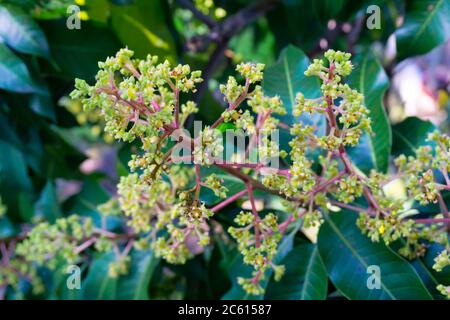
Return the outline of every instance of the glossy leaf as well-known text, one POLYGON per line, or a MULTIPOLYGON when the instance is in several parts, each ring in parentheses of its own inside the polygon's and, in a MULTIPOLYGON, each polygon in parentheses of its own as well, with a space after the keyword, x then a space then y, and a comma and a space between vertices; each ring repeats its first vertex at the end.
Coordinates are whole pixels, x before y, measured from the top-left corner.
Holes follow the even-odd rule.
MULTIPOLYGON (((291 45, 281 52, 277 62, 271 66, 266 68, 264 79, 263 88, 266 95, 273 96, 278 95, 282 99, 283 103, 287 110, 287 114, 284 118, 287 123, 291 124, 299 120, 294 118, 292 115, 293 106, 295 105, 295 98, 297 93, 301 92, 308 98, 316 98, 320 96, 320 85, 318 79, 314 77, 306 77, 304 73, 310 62, 307 56, 299 49, 291 45)), ((302 115, 301 120, 308 124, 318 123, 323 117, 318 115, 313 117, 302 115)))
POLYGON ((330 278, 333 283, 343 295, 350 299, 431 299, 431 295, 426 289, 420 278, 409 263, 383 244, 373 242, 366 236, 362 234, 360 229, 355 225, 357 214, 349 211, 343 211, 326 216, 326 220, 320 229, 318 240, 319 253, 326 267, 330 278), (367 271, 369 266, 378 266, 380 271, 380 288, 369 289, 367 284, 371 273, 367 271))
POLYGON ((306 244, 295 247, 280 263, 285 266, 286 271, 281 280, 277 282, 272 278, 269 283, 265 297, 267 299, 302 300, 321 300, 326 299, 328 279, 325 267, 322 262, 318 251, 317 245, 313 244, 306 244))
MULTIPOLYGON (((301 50, 294 46, 289 45, 281 52, 277 62, 266 68, 263 85, 264 93, 269 96, 280 96, 288 114, 279 118, 285 123, 291 125, 300 121, 306 125, 310 125, 316 128, 316 133, 318 136, 325 134, 326 126, 326 120, 324 116, 319 114, 311 115, 307 114, 303 114, 299 117, 294 117, 292 113, 297 93, 301 92, 308 98, 316 98, 321 95, 319 82, 317 78, 313 77, 306 77, 304 73, 310 62, 307 56, 301 50)), ((291 134, 286 130, 282 129, 280 132, 280 148, 285 151, 289 152, 290 148, 288 143, 291 139, 291 134)))
POLYGON ((9 217, 4 217, 0 218, 0 240, 8 238, 14 235, 15 235, 16 231, 14 226, 8 218, 9 217))
POLYGON ((350 155, 355 154, 352 158, 361 169, 366 169, 365 171, 375 168, 379 171, 386 172, 388 167, 389 157, 392 145, 392 133, 388 118, 383 103, 383 97, 389 85, 389 81, 383 68, 376 58, 371 53, 367 53, 352 60, 355 66, 353 72, 347 79, 350 86, 358 91, 365 96, 364 103, 369 110, 372 123, 373 135, 368 135, 363 139, 359 145, 351 149, 350 155), (363 154, 369 157, 370 164, 365 161, 360 161, 364 159, 363 154))
POLYGON ((35 214, 43 217, 51 223, 54 223, 56 219, 62 216, 60 205, 58 200, 55 186, 52 181, 48 181, 41 193, 39 198, 35 206, 35 214))
POLYGON ((414 260, 412 263, 413 266, 419 275, 422 279, 427 288, 432 294, 435 299, 444 299, 444 296, 435 288, 440 284, 446 285, 450 285, 450 267, 446 267, 440 272, 435 271, 432 267, 434 263, 434 259, 439 255, 439 253, 445 249, 441 244, 433 243, 427 250, 425 256, 414 260))
POLYGON ((40 28, 28 14, 18 7, 9 5, 0 5, 0 39, 10 47, 19 52, 45 57, 49 57, 49 48, 44 34, 40 28))
POLYGON ((165 19, 162 13, 162 7, 159 1, 136 0, 129 4, 121 5, 112 5, 111 14, 112 26, 118 36, 125 45, 130 49, 135 51, 136 57, 145 58, 148 54, 160 56, 161 60, 167 59, 172 62, 175 62, 175 45, 173 41, 171 33, 167 27, 165 19))
POLYGON ((20 195, 29 195, 32 191, 32 184, 29 176, 28 175, 26 163, 23 154, 13 146, 0 140, 0 194, 4 203, 8 208, 8 213, 12 218, 21 219, 20 206, 21 199, 20 195))
POLYGON ((85 280, 82 284, 83 294, 84 299, 91 300, 108 300, 115 299, 117 295, 117 286, 118 278, 114 278, 110 277, 108 272, 109 264, 115 261, 116 257, 114 252, 108 252, 103 254, 93 261, 91 266, 90 266, 88 274, 85 280))
POLYGON ((321 1, 312 1, 314 10, 316 15, 318 19, 324 23, 331 19, 335 19, 339 12, 344 8, 347 1, 348 0, 325 0, 321 1))
POLYGON ((46 34, 50 44, 50 48, 52 57, 60 69, 59 71, 72 80, 76 77, 89 80, 93 78, 98 69, 98 61, 103 61, 109 56, 113 56, 122 45, 112 31, 106 27, 91 23, 87 21, 83 21, 81 29, 77 30, 69 30, 65 25, 65 20, 50 21, 42 22, 41 25, 46 34))
POLYGON ((29 104, 31 109, 36 113, 49 119, 54 121, 55 119, 55 112, 53 103, 50 95, 48 94, 33 94, 30 98, 30 100, 29 104))
POLYGON ((406 14, 404 24, 396 31, 398 58, 403 59, 407 57, 426 53, 441 44, 450 38, 450 2, 447 0, 412 0, 407 2, 406 14))
POLYGON ((135 300, 149 300, 148 288, 154 271, 159 262, 159 259, 155 257, 152 251, 141 251, 133 250, 130 255, 131 259, 131 263, 129 273, 125 276, 120 277, 118 284, 117 299, 135 300))
POLYGON ((0 88, 9 91, 23 93, 29 93, 34 92, 39 90, 33 82, 26 66, 19 57, 18 57, 7 47, 4 44, 0 43, 0 88))
POLYGON ((426 140, 429 133, 435 131, 437 127, 430 122, 421 120, 415 117, 410 117, 393 127, 393 138, 394 136, 393 153, 395 155, 401 155, 399 154, 411 155, 415 154, 415 149, 421 146, 428 144, 426 140))

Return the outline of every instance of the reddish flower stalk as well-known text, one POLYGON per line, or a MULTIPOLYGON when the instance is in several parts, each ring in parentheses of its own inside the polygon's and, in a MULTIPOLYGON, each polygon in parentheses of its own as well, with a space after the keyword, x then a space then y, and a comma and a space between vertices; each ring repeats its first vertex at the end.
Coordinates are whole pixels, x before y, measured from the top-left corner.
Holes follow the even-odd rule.
POLYGON ((260 234, 259 225, 260 219, 257 211, 253 192, 253 188, 251 183, 247 183, 247 187, 249 198, 251 204, 252 212, 254 216, 254 220, 255 238, 255 244, 256 248, 259 248, 260 244, 260 234))
POLYGON ((212 208, 211 211, 214 213, 218 212, 220 210, 225 207, 229 204, 235 201, 243 196, 248 192, 247 188, 246 188, 231 196, 225 200, 221 202, 212 208))
POLYGON ((417 223, 429 224, 438 223, 450 223, 450 218, 425 218, 421 219, 415 219, 413 220, 417 223))

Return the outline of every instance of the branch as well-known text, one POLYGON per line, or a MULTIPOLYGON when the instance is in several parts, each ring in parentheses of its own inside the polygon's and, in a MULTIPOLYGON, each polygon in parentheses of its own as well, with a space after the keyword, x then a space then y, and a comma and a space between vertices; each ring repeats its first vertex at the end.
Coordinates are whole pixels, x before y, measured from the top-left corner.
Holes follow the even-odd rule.
POLYGON ((177 0, 178 4, 182 7, 191 11, 196 18, 206 24, 210 29, 215 27, 217 26, 217 22, 215 21, 210 17, 204 14, 196 8, 194 4, 189 0, 177 0))
POLYGON ((217 212, 229 204, 235 201, 244 195, 248 192, 247 189, 244 189, 230 197, 223 201, 218 204, 211 209, 212 212, 215 213, 217 212))
POLYGON ((199 85, 194 101, 198 104, 201 100, 208 85, 209 80, 224 58, 224 53, 227 48, 230 39, 248 25, 274 8, 282 0, 266 0, 258 1, 242 9, 235 14, 227 18, 223 22, 209 21, 212 19, 206 16, 195 8, 191 1, 185 0, 177 0, 180 5, 188 9, 200 20, 207 24, 210 29, 209 34, 205 36, 193 37, 186 47, 199 51, 207 49, 211 40, 217 44, 208 63, 202 72, 203 82, 199 85))
POLYGON ((260 232, 259 227, 260 219, 257 211, 254 197, 252 184, 248 181, 247 186, 247 187, 249 198, 251 204, 252 212, 254 217, 254 221, 253 225, 255 230, 255 244, 256 248, 259 248, 260 244, 260 232))

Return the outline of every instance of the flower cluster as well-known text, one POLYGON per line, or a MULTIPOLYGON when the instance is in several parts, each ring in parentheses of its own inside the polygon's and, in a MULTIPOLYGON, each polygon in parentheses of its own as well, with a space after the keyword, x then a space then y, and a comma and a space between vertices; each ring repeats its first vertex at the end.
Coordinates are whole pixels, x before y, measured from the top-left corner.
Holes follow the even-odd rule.
MULTIPOLYGON (((450 254, 448 249, 447 249, 443 251, 434 259, 435 263, 432 268, 436 270, 436 271, 440 272, 445 268, 449 266, 450 266, 450 254)), ((439 284, 436 288, 441 294, 447 297, 447 299, 450 299, 450 286, 446 286, 442 284, 439 284)))
MULTIPOLYGON (((270 136, 274 129, 285 125, 278 116, 287 114, 280 97, 265 95, 260 83, 263 79, 264 64, 242 63, 235 68, 244 81, 231 76, 220 88, 227 106, 220 118, 211 125, 203 127, 198 137, 192 139, 184 135, 175 141, 168 139, 177 129, 183 129, 187 118, 199 110, 194 102, 180 98, 180 94, 196 92, 196 84, 202 81, 200 72, 191 70, 188 65, 171 66, 168 60, 158 64, 158 58, 150 55, 144 60, 133 59, 133 51, 122 49, 116 55, 99 64, 99 71, 92 86, 77 78, 71 97, 80 101, 86 109, 96 109, 103 118, 106 131, 119 140, 138 143, 128 163, 131 173, 120 178, 116 198, 99 207, 102 214, 120 216, 127 224, 123 242, 131 239, 109 267, 109 274, 116 277, 128 273, 130 259, 127 253, 133 245, 136 250, 149 249, 169 263, 182 264, 211 244, 212 224, 211 219, 216 212, 244 195, 248 196, 252 212, 241 211, 234 220, 235 224, 220 236, 234 238, 245 263, 253 268, 250 278, 239 277, 238 282, 248 294, 259 295, 264 293, 263 281, 273 273, 275 280, 280 279, 284 272, 284 266, 276 264, 279 244, 290 223, 301 220, 304 228, 320 226, 329 209, 340 207, 359 212, 358 227, 373 241, 382 241, 388 245, 401 238, 406 243, 398 252, 411 259, 424 255, 429 240, 448 246, 447 225, 448 211, 442 203, 442 190, 450 190, 448 171, 450 167, 450 137, 435 132, 429 135, 429 145, 418 148, 414 156, 401 156, 394 160, 398 170, 394 177, 373 170, 367 174, 361 172, 351 160, 345 148, 357 145, 364 132, 371 134, 371 121, 362 94, 343 82, 352 70, 350 54, 332 50, 327 51, 324 59, 315 59, 304 75, 318 77, 321 82, 321 97, 308 99, 301 93, 296 94, 296 102, 292 112, 295 117, 306 113, 325 118, 327 125, 325 134, 300 121, 288 128, 292 139, 288 142, 290 150, 280 150, 278 143, 270 136), (223 122, 250 135, 244 154, 256 154, 261 161, 257 164, 238 161, 233 158, 231 163, 217 163, 216 159, 224 151, 222 133, 217 127, 223 122), (261 214, 256 205, 254 189, 281 196, 292 214, 284 222, 274 213, 261 214), (417 212, 411 207, 414 200, 421 204, 440 203, 442 212, 434 217, 442 221, 429 225, 410 219, 417 212), (243 181, 245 189, 232 196, 220 174, 205 175, 201 168, 215 166, 243 181), (176 165, 172 152, 182 142, 194 147, 186 157, 194 161, 192 166, 176 165), (211 208, 201 201, 203 189, 208 189, 224 201, 211 208), (404 194, 394 197, 388 190, 395 183, 404 186, 404 194), (283 159, 283 168, 269 168, 265 159, 283 159)), ((96 250, 105 252, 117 248, 118 237, 108 232, 96 233, 89 219, 78 220, 72 216, 52 224, 43 223, 35 227, 17 249, 17 254, 37 263, 55 267, 58 256, 75 263, 91 240, 96 250)), ((436 258, 435 270, 442 270, 450 263, 447 249, 436 258)), ((439 291, 448 293, 448 287, 440 286, 439 291)))
POLYGON ((338 185, 338 189, 335 195, 338 200, 345 203, 353 202, 357 198, 361 196, 363 192, 363 185, 359 178, 354 175, 352 175, 345 178, 339 180, 336 184, 338 185))
POLYGON ((72 99, 80 99, 84 107, 88 109, 95 108, 100 108, 105 118, 105 130, 118 139, 131 142, 138 137, 143 138, 158 137, 159 133, 164 127, 169 126, 173 123, 173 110, 178 107, 178 93, 183 92, 194 92, 196 84, 202 81, 200 71, 191 71, 189 65, 178 65, 172 68, 167 60, 158 64, 158 58, 150 55, 144 60, 133 59, 133 50, 123 49, 118 52, 116 56, 99 63, 100 70, 96 76, 96 84, 90 87, 84 80, 76 79, 75 89, 70 95, 72 99))
POLYGON ((83 240, 87 239, 93 235, 93 221, 89 218, 83 219, 76 215, 71 215, 70 217, 57 219, 55 223, 51 224, 44 222, 37 225, 30 231, 27 238, 17 246, 16 253, 28 261, 47 266, 52 269, 56 268, 61 258, 68 264, 76 263, 78 258, 77 246, 83 240))
POLYGON ((264 293, 264 289, 260 286, 260 281, 264 279, 266 271, 271 268, 274 271, 276 279, 280 279, 284 271, 284 266, 276 265, 272 261, 277 253, 277 249, 281 236, 277 222, 277 216, 272 213, 268 213, 261 220, 251 212, 246 212, 242 211, 234 220, 238 227, 231 227, 227 230, 237 241, 239 250, 243 256, 244 263, 252 266, 254 270, 251 278, 238 277, 238 283, 248 292, 252 294, 257 295, 264 293), (259 231, 255 233, 250 232, 252 228, 259 231))
POLYGON ((194 156, 194 163, 202 165, 209 165, 213 164, 215 158, 219 157, 222 153, 224 148, 222 136, 219 130, 216 130, 209 127, 205 127, 203 131, 200 132, 198 140, 195 145, 193 154, 194 156))
POLYGON ((213 191, 215 195, 221 198, 226 198, 228 190, 225 186, 221 185, 223 184, 223 179, 221 179, 215 174, 211 174, 206 178, 205 182, 205 186, 209 188, 213 191))
POLYGON ((446 267, 450 265, 450 252, 446 250, 444 250, 434 259, 435 263, 432 268, 439 272, 443 270, 446 267))

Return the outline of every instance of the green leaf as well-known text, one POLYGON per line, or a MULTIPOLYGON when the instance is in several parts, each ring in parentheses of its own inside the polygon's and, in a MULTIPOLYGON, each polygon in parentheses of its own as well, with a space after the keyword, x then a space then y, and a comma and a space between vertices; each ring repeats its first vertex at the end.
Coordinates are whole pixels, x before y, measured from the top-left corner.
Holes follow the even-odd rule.
POLYGON ((444 297, 436 288, 439 284, 450 285, 450 268, 447 267, 440 272, 435 271, 432 267, 434 263, 434 258, 438 256, 445 248, 441 244, 433 243, 427 250, 425 256, 414 260, 412 264, 416 271, 419 275, 427 288, 432 294, 435 299, 444 299, 444 297))
POLYGON ((325 216, 326 220, 319 230, 318 245, 320 255, 327 269, 329 277, 342 294, 351 299, 431 299, 432 297, 411 265, 382 243, 374 243, 359 230, 355 224, 357 216, 354 212, 344 211, 325 216), (368 273, 368 266, 378 266, 380 270, 380 289, 368 289, 367 282, 372 273, 368 273))
POLYGON ((288 0, 290 1, 281 1, 279 5, 267 16, 271 29, 275 34, 275 39, 277 48, 282 48, 290 44, 294 44, 298 46, 303 50, 307 52, 315 49, 318 41, 327 30, 326 26, 325 17, 320 17, 316 14, 315 3, 320 1, 288 0), (299 13, 306 13, 301 15, 299 19, 299 13))
POLYGON ((144 58, 149 54, 160 56, 161 60, 167 59, 172 62, 176 62, 175 45, 170 32, 166 23, 160 1, 135 0, 133 3, 125 5, 112 5, 111 10, 111 16, 112 26, 120 40, 130 49, 134 51, 137 58, 144 58))
POLYGON ((28 175, 26 163, 23 154, 18 149, 11 145, 0 140, 0 194, 5 204, 8 208, 8 212, 11 218, 19 219, 21 218, 20 207, 21 197, 28 195, 33 191, 31 181, 28 175))
POLYGON ((313 7, 317 18, 325 24, 328 20, 332 19, 336 19, 336 17, 343 8, 345 7, 347 0, 324 0, 320 1, 313 1, 313 7))
POLYGON ((326 270, 320 257, 318 250, 317 245, 313 244, 306 244, 295 247, 280 263, 285 266, 286 271, 281 280, 277 282, 272 278, 268 285, 265 297, 267 299, 302 300, 322 300, 326 298, 328 281, 326 270))
POLYGON ((118 278, 110 277, 108 272, 109 264, 115 261, 116 257, 114 252, 108 252, 101 255, 101 256, 94 260, 90 268, 87 276, 85 280, 82 284, 83 295, 84 299, 91 300, 111 300, 116 298, 117 292, 117 286, 118 278))
POLYGON ((274 62, 274 51, 275 37, 269 28, 267 21, 264 19, 260 19, 254 24, 247 27, 241 32, 233 37, 230 42, 230 47, 243 61, 257 61, 266 64, 274 62))
POLYGON ((77 30, 69 30, 65 25, 65 20, 54 20, 50 21, 41 22, 41 25, 49 41, 51 53, 52 57, 60 69, 62 73, 72 80, 76 77, 89 80, 93 79, 98 69, 98 61, 103 61, 109 56, 113 56, 121 46, 120 42, 112 31, 106 27, 91 23, 87 21, 83 21, 81 29, 77 30))
POLYGON ((7 5, 0 5, 0 39, 13 49, 20 52, 45 57, 49 57, 49 48, 44 33, 28 14, 18 7, 7 5))
POLYGON ((9 217, 4 217, 0 218, 0 239, 4 239, 12 236, 16 234, 17 232, 14 226, 8 218, 9 217))
MULTIPOLYGON (((370 52, 356 58, 354 62, 355 67, 352 73, 348 78, 349 85, 365 96, 364 103, 369 110, 372 122, 373 135, 369 135, 360 145, 352 149, 352 151, 358 153, 358 149, 363 149, 361 153, 369 154, 371 159, 372 167, 379 171, 386 172, 388 167, 389 157, 392 145, 392 134, 389 122, 383 103, 383 97, 389 85, 389 81, 383 68, 376 58, 370 52)), ((354 161, 362 158, 355 156, 354 161)), ((357 165, 362 169, 360 165, 356 162, 357 165)))
POLYGON ((117 299, 136 300, 149 300, 148 288, 154 271, 159 262, 159 259, 155 257, 153 251, 143 251, 133 250, 131 253, 131 264, 129 272, 126 276, 120 277, 118 284, 117 299))
POLYGON ((46 218, 50 223, 54 223, 57 218, 61 217, 62 214, 55 187, 53 181, 48 181, 41 193, 40 197, 35 205, 35 215, 39 215, 46 218))
MULTIPOLYGON (((309 59, 301 50, 294 46, 288 45, 281 53, 277 62, 271 66, 267 67, 264 78, 263 87, 265 94, 271 96, 279 95, 287 111, 287 115, 283 118, 289 125, 297 121, 292 115, 293 107, 295 104, 295 98, 297 93, 302 92, 306 98, 316 98, 320 96, 320 85, 318 79, 314 77, 305 77, 304 72, 308 67, 310 63, 309 59)), ((322 116, 316 115, 312 117, 308 116, 301 116, 300 119, 306 124, 315 124, 319 123, 321 119, 326 120, 322 116)))
MULTIPOLYGON (((266 69, 263 84, 264 94, 271 96, 279 95, 282 100, 287 112, 286 116, 278 117, 286 124, 291 125, 300 121, 306 125, 310 125, 316 128, 316 133, 318 136, 325 134, 326 126, 326 118, 318 113, 312 116, 308 114, 303 114, 299 117, 294 117, 292 113, 295 102, 296 93, 302 92, 308 98, 318 98, 321 94, 319 80, 315 77, 306 77, 303 72, 308 68, 310 61, 303 51, 294 46, 290 45, 281 51, 277 62, 266 69)), ((280 132, 280 149, 290 152, 290 147, 288 143, 291 139, 290 133, 283 129, 280 132)))
POLYGON ((36 86, 32 80, 25 64, 7 47, 4 44, 0 43, 0 89, 4 89, 9 91, 23 93, 28 93, 40 91, 36 86))
POLYGON ((48 94, 34 94, 32 95, 31 95, 29 104, 31 109, 36 113, 49 119, 55 121, 55 112, 53 103, 50 95, 48 94))
MULTIPOLYGON (((47 299, 54 300, 79 300, 83 299, 82 293, 83 293, 81 288, 69 288, 68 281, 70 276, 75 276, 67 264, 64 258, 58 260, 56 267, 52 272, 51 285, 50 282, 47 286, 48 290, 48 295, 47 299)), ((80 275, 82 275, 83 271, 87 265, 83 263, 80 267, 80 275)))
POLYGON ((428 143, 426 140, 429 133, 437 129, 435 125, 428 121, 424 121, 419 119, 415 117, 409 117, 402 122, 398 124, 393 127, 393 135, 394 139, 393 150, 393 154, 397 156, 401 154, 410 155, 415 155, 415 149, 421 146, 427 145, 428 143))
POLYGON ((400 60, 407 57, 426 53, 447 40, 450 36, 450 2, 447 0, 413 0, 407 2, 406 14, 404 23, 396 32, 398 56, 400 60))

